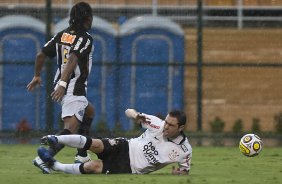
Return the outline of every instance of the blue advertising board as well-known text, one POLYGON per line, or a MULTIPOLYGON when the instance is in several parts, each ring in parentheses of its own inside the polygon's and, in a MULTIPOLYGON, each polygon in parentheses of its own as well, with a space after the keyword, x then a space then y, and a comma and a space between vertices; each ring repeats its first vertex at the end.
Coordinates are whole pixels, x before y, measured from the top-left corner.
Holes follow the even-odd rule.
POLYGON ((29 93, 26 89, 26 85, 30 82, 34 74, 34 63, 36 55, 43 45, 45 41, 45 24, 42 22, 32 17, 23 15, 19 16, 7 16, 0 18, 0 61, 5 64, 0 65, 1 84, 0 89, 0 104, 1 108, 0 115, 1 118, 0 123, 0 130, 15 130, 19 124, 19 123, 24 121, 28 122, 32 129, 41 129, 45 127, 45 88, 37 88, 33 93, 29 93))
POLYGON ((183 69, 184 55, 184 33, 179 25, 164 17, 146 15, 132 18, 121 25, 119 39, 120 46, 119 53, 119 62, 124 65, 120 68, 119 79, 120 109, 119 113, 120 121, 123 125, 123 128, 127 130, 132 128, 132 123, 125 118, 124 111, 128 108, 134 108, 139 111, 160 116, 166 116, 167 112, 173 109, 183 109, 183 69))

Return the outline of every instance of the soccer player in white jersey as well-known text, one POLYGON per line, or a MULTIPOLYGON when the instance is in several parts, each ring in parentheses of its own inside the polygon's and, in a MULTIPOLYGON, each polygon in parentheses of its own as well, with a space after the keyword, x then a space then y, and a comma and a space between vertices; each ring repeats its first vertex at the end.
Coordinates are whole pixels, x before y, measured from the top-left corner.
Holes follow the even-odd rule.
POLYGON ((48 150, 43 147, 38 148, 38 154, 41 159, 53 169, 56 171, 62 171, 67 173, 76 174, 102 173, 109 174, 124 173, 143 174, 152 172, 158 170, 171 163, 178 163, 178 168, 172 167, 172 174, 179 175, 185 175, 189 174, 191 164, 192 148, 183 132, 186 122, 186 116, 184 112, 176 110, 169 112, 164 121, 155 116, 137 112, 133 109, 127 109, 125 112, 126 116, 133 119, 147 130, 141 135, 139 137, 130 139, 120 138, 108 139, 110 138, 94 139, 79 135, 62 135, 58 136, 50 135, 43 137, 50 146, 54 146, 57 144, 63 144, 72 147, 85 149, 97 154, 98 158, 99 159, 79 164, 64 164, 57 161, 49 154, 48 150))

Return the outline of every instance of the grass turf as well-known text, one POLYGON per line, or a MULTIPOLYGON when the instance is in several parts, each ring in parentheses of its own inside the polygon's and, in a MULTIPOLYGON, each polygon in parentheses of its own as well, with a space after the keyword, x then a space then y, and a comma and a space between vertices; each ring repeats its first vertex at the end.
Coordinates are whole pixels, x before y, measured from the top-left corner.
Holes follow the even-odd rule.
MULTIPOLYGON (((107 183, 124 184, 154 184, 158 183, 165 184, 167 183, 172 184, 220 184, 233 183, 258 184, 262 183, 273 184, 281 183, 282 179, 282 147, 273 148, 265 147, 259 156, 253 158, 249 158, 242 155, 237 147, 193 147, 192 169, 189 176, 174 176, 170 175, 171 165, 165 168, 156 172, 146 175, 133 175, 129 174, 111 175, 74 175, 61 173, 57 173, 50 175, 44 175, 36 168, 31 164, 31 160, 36 156, 36 150, 39 145, 32 145, 22 144, 10 145, 0 144, 0 183, 11 184, 52 184, 61 183, 74 184, 95 183, 103 184, 107 183)), ((65 148, 55 157, 64 163, 72 163, 74 158, 75 149, 69 148, 65 148)))

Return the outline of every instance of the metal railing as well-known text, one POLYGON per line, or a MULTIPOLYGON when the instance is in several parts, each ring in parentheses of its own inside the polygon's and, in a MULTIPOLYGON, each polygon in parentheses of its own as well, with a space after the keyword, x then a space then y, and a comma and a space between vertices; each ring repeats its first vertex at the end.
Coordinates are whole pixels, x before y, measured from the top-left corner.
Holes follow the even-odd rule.
MULTIPOLYGON (((235 6, 215 6, 203 5, 203 20, 204 26, 212 27, 213 26, 236 27, 240 29, 244 27, 282 27, 282 6, 245 6, 239 3, 235 6)), ((168 6, 160 5, 155 2, 150 5, 112 5, 96 4, 93 7, 94 14, 111 22, 116 22, 122 16, 128 18, 139 15, 150 14, 168 17, 177 22, 185 26, 195 26, 197 21, 197 11, 198 9, 196 5, 182 5, 168 6)), ((44 4, 39 6, 27 5, 23 4, 11 5, 0 3, 0 17, 2 16, 14 14, 25 14, 30 15, 45 21, 46 8, 44 4)), ((56 4, 52 4, 52 13, 54 18, 59 19, 67 17, 68 15, 70 4, 64 4, 64 6, 59 6, 56 4)))

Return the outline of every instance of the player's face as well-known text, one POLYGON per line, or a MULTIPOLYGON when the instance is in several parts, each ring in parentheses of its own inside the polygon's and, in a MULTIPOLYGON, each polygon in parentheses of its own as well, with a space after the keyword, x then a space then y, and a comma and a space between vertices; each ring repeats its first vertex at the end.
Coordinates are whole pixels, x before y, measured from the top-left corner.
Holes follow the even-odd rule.
POLYGON ((93 17, 87 17, 85 22, 84 25, 85 29, 86 27, 86 30, 90 30, 92 26, 93 17))
POLYGON ((166 137, 173 139, 177 137, 179 135, 183 128, 180 126, 179 126, 177 118, 169 116, 168 114, 167 117, 165 119, 165 124, 163 132, 166 137))

